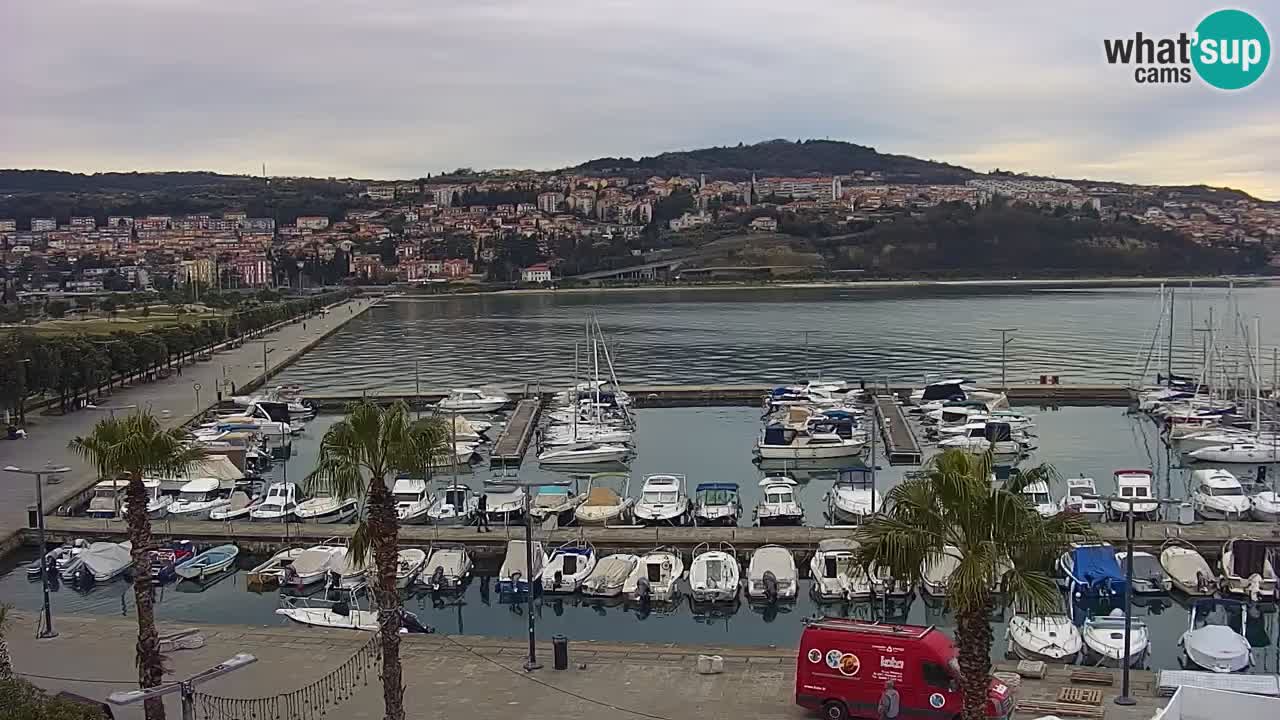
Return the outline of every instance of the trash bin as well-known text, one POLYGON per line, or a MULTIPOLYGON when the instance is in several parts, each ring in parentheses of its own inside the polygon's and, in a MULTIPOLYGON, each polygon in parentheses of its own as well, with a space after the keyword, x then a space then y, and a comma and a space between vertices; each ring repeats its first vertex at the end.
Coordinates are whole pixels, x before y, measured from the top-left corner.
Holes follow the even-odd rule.
POLYGON ((28 527, 33 529, 38 528, 39 524, 37 507, 33 504, 28 506, 28 527))
POLYGON ((568 666, 568 638, 562 635, 555 635, 552 637, 553 651, 553 666, 555 670, 566 670, 568 666))
POLYGON ((1193 505, 1185 502, 1178 505, 1178 524, 1185 526, 1194 524, 1195 516, 1193 505))

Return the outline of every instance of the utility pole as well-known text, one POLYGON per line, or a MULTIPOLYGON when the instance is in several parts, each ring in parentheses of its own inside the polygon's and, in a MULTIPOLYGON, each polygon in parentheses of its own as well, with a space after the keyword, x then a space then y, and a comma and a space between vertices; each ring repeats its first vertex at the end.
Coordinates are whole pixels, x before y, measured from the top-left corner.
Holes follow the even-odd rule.
POLYGON ((273 351, 269 349, 269 345, 273 344, 273 341, 263 340, 261 342, 263 350, 263 363, 262 386, 265 387, 268 379, 269 370, 268 361, 268 353, 273 351))
POLYGON ((1013 339, 1008 338, 1008 334, 1017 332, 1019 328, 992 328, 991 331, 1001 333, 1001 384, 1002 392, 1007 392, 1008 388, 1006 374, 1006 368, 1007 346, 1013 339))
POLYGON ((10 465, 3 468, 7 472, 34 476, 36 487, 36 503, 35 507, 40 548, 39 553, 43 599, 42 603, 42 626, 37 634, 39 638, 47 640, 58 636, 53 628, 49 588, 48 570, 46 564, 47 552, 43 499, 43 477, 47 475, 55 477, 70 471, 69 467, 62 466, 56 467, 50 462, 44 468, 28 469, 10 465))
POLYGON ((176 692, 180 693, 182 706, 182 720, 195 720, 194 696, 196 686, 240 669, 257 661, 255 655, 241 653, 209 669, 191 676, 185 680, 164 684, 153 688, 113 692, 107 698, 109 702, 115 705, 129 705, 155 698, 161 698, 176 692))

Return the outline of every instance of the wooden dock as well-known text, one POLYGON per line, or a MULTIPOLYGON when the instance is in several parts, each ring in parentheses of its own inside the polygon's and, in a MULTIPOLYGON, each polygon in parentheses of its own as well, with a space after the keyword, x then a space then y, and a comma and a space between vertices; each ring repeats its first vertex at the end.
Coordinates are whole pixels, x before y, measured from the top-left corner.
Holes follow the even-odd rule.
POLYGON ((542 400, 536 396, 520 400, 495 443, 490 459, 490 467, 519 467, 522 461, 534 432, 542 407, 542 400))
POLYGON ((875 401, 879 417, 881 434, 885 444, 885 453, 890 465, 921 465, 923 455, 916 436, 894 395, 876 395, 875 401))

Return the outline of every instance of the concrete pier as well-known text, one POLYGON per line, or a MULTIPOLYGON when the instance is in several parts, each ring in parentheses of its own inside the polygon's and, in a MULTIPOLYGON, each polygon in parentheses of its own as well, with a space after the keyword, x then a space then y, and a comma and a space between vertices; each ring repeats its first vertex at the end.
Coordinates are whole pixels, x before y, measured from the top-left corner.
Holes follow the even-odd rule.
POLYGON ((511 415, 494 445, 490 458, 490 466, 516 468, 521 465, 529 443, 533 435, 542 407, 542 399, 534 397, 520 400, 511 415))
POLYGON ((890 465, 918 465, 922 463, 923 455, 913 428, 908 422, 901 406, 894 396, 880 395, 875 397, 876 410, 879 416, 879 429, 885 442, 885 453, 890 465))

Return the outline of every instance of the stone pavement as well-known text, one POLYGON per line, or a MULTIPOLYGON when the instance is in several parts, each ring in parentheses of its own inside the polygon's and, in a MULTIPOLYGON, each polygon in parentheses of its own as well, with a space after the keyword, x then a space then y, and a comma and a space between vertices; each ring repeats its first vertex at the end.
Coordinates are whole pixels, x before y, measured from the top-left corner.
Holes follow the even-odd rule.
MULTIPOLYGON (((326 316, 305 320, 287 324, 237 348, 218 351, 211 359, 186 366, 181 376, 174 373, 167 379, 118 389, 100 401, 106 406, 135 405, 148 408, 168 426, 178 425, 215 402, 217 389, 224 377, 234 382, 238 390, 263 375, 263 339, 270 342, 267 361, 273 372, 292 361, 296 356, 368 308, 378 299, 362 298, 331 308, 326 316), (196 403, 195 383, 200 383, 199 408, 196 403)), ((48 461, 73 468, 59 484, 45 485, 45 508, 55 507, 60 499, 94 481, 92 470, 66 447, 74 436, 87 434, 105 411, 84 409, 61 416, 43 414, 39 411, 28 413, 25 439, 0 441, 0 467, 13 464, 28 468, 44 466, 48 461)), ((27 524, 27 508, 36 501, 32 477, 0 472, 0 541, 27 524)))

